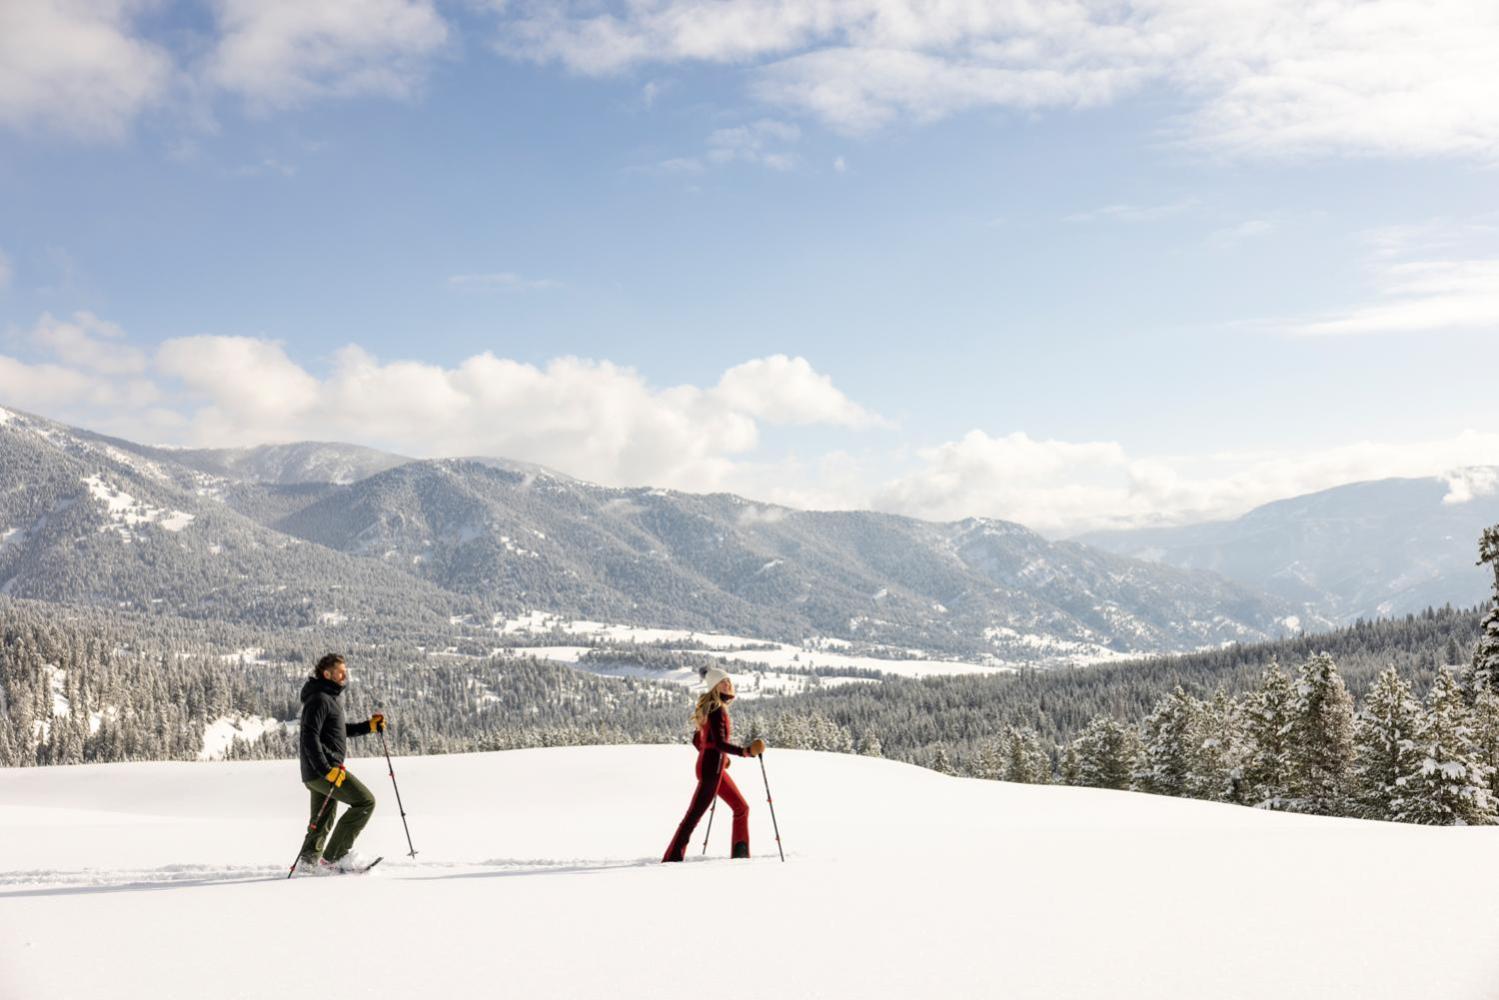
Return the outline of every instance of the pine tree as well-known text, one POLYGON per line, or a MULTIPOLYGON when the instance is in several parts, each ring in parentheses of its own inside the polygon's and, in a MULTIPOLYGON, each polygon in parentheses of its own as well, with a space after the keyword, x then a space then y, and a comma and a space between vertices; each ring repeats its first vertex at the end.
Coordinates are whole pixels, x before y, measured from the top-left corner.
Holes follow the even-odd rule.
POLYGON ((939 747, 936 751, 930 768, 942 774, 949 775, 955 773, 945 748, 939 747))
POLYGON ((1428 696, 1425 715, 1415 741, 1418 760, 1406 783, 1411 792, 1407 807, 1393 818, 1404 821, 1435 825, 1473 825, 1493 823, 1496 819, 1494 802, 1490 794, 1488 769, 1480 762, 1460 684, 1447 671, 1439 675, 1428 696))
POLYGON ((1018 783, 1037 784, 1050 784, 1053 777, 1050 754, 1043 748, 1039 734, 1033 728, 1009 726, 1006 731, 1006 742, 1008 749, 1004 772, 1004 780, 1018 783))
POLYGON ((1008 749, 1003 734, 982 741, 979 747, 974 769, 974 776, 987 780, 1004 780, 1008 754, 1008 749))
POLYGON ((1291 753, 1291 792, 1298 810, 1322 815, 1340 815, 1346 808, 1353 757, 1353 702, 1331 657, 1322 652, 1303 664, 1295 689, 1292 706, 1291 753))
POLYGON ((1463 688, 1467 699, 1471 705, 1482 690, 1499 687, 1499 525, 1484 530, 1479 543, 1479 565, 1489 565, 1494 573, 1494 595, 1482 620, 1478 643, 1471 661, 1464 675, 1463 688))
POLYGON ((1080 766, 1079 756, 1075 740, 1061 748, 1059 769, 1060 773, 1060 783, 1069 786, 1079 786, 1080 766))
POLYGON ((1243 740, 1239 705, 1220 688, 1211 702, 1194 704, 1194 742, 1186 794, 1192 797, 1215 801, 1238 801, 1242 786, 1243 740))
POLYGON ((877 735, 872 732, 866 732, 864 735, 859 747, 859 753, 864 756, 878 758, 883 756, 881 743, 877 735))
POLYGON ((1479 693, 1472 708, 1471 721, 1474 743, 1479 762, 1488 770, 1491 796, 1499 809, 1499 690, 1488 688, 1479 693))
POLYGON ((1155 794, 1179 796, 1188 794, 1197 730, 1194 718, 1196 705, 1178 684, 1171 695, 1160 701, 1143 725, 1142 744, 1132 777, 1134 789, 1155 794))
POLYGON ((1420 757, 1416 749, 1416 738, 1423 723, 1421 707, 1395 669, 1389 667, 1379 675, 1369 692, 1355 727, 1354 807, 1358 815, 1372 819, 1394 819, 1403 815, 1409 806, 1409 780, 1418 768, 1420 757))
POLYGON ((1083 787, 1126 789, 1130 786, 1132 770, 1140 749, 1139 737, 1133 727, 1127 726, 1108 716, 1094 717, 1068 748, 1068 761, 1063 770, 1067 783, 1083 787))
POLYGON ((1244 713, 1245 736, 1248 749, 1244 769, 1244 800, 1264 808, 1281 808, 1289 796, 1293 687, 1291 679, 1276 662, 1262 673, 1259 689, 1248 697, 1244 713))

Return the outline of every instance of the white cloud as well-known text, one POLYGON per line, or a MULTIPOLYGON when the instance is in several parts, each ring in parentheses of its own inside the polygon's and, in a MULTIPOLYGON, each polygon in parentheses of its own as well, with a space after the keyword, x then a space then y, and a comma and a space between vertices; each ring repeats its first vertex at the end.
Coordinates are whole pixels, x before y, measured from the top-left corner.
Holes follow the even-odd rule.
POLYGON ((268 176, 273 175, 288 178, 295 176, 297 172, 296 166, 272 157, 266 157, 256 163, 240 166, 233 171, 235 176, 246 177, 268 176))
MULTIPOLYGON (((449 369, 418 361, 382 362, 354 345, 341 350, 328 377, 316 378, 289 360, 277 344, 239 338, 203 337, 165 343, 161 350, 161 370, 181 379, 206 400, 191 416, 191 433, 200 443, 245 443, 313 437, 358 440, 414 455, 492 455, 539 463, 606 484, 652 484, 688 489, 715 489, 734 471, 735 457, 753 450, 759 442, 756 414, 718 391, 689 386, 654 389, 635 371, 605 362, 563 357, 538 367, 484 353, 449 369)), ((801 422, 818 420, 809 410, 801 422)))
POLYGON ((1499 258, 1480 259, 1411 261, 1383 266, 1378 277, 1378 301, 1344 312, 1285 324, 1286 332, 1306 336, 1337 336, 1465 330, 1499 330, 1499 258))
POLYGON ((751 528, 763 525, 773 525, 783 522, 787 516, 787 509, 778 507, 766 507, 751 505, 743 508, 736 517, 737 524, 741 527, 751 528))
POLYGON ((152 0, 12 0, 0 4, 0 126, 61 132, 84 140, 112 140, 122 137, 137 116, 163 98, 172 79, 172 60, 164 49, 137 36, 134 26, 140 15, 158 5, 152 0))
POLYGON ((155 368, 161 375, 179 380, 192 397, 206 401, 194 414, 195 432, 200 443, 244 444, 297 437, 302 415, 317 408, 320 403, 319 382, 289 358, 280 344, 255 338, 220 336, 196 336, 167 340, 156 351, 155 368))
POLYGON ((997 438, 976 430, 961 439, 922 452, 920 468, 890 483, 874 495, 876 509, 939 521, 979 515, 1012 520, 1052 535, 1070 535, 1090 530, 1192 522, 1237 516, 1260 504, 1352 482, 1392 477, 1444 476, 1454 497, 1483 487, 1470 475, 1460 480, 1452 471, 1472 466, 1499 466, 1499 433, 1466 431, 1447 439, 1400 443, 1363 442, 1309 452, 1232 452, 1193 456, 1134 456, 1116 442, 1039 441, 1019 433, 997 438))
POLYGON ((1208 243, 1223 250, 1245 242, 1268 236, 1279 228, 1278 223, 1265 219, 1249 219, 1236 224, 1218 229, 1208 236, 1208 243))
POLYGON ((1449 505, 1461 505, 1477 498, 1491 496, 1499 491, 1499 469, 1492 467, 1476 467, 1453 470, 1442 477, 1447 483, 1450 492, 1443 498, 1443 503, 1449 505))
POLYGON ((649 80, 640 88, 639 101, 641 107, 646 110, 652 109, 660 98, 674 87, 674 81, 668 80, 649 80))
POLYGON ((1197 205, 1196 200, 1187 199, 1164 203, 1144 205, 1125 203, 1112 204, 1097 209, 1074 213, 1065 217, 1064 221, 1074 223, 1109 222, 1132 223, 1146 223, 1181 215, 1193 210, 1197 205))
POLYGON ((716 398, 736 410, 773 424, 807 425, 820 424, 860 428, 876 426, 885 423, 879 417, 856 404, 834 386, 829 376, 818 373, 805 358, 775 355, 746 362, 725 372, 714 392, 716 398))
POLYGON ((926 123, 979 107, 1000 106, 1029 111, 1055 107, 1085 107, 1107 104, 1138 85, 1144 74, 1130 67, 1102 66, 1058 69, 1048 66, 993 65, 971 56, 872 48, 827 48, 788 58, 764 67, 753 86, 753 94, 766 102, 812 114, 838 130, 852 134, 871 133, 903 118, 926 123))
POLYGON ((562 287, 562 283, 551 279, 538 279, 526 278, 513 272, 481 273, 453 275, 448 277, 447 283, 450 287, 458 289, 486 289, 513 292, 553 290, 562 287))
POLYGON ((27 336, 32 344, 65 365, 102 375, 141 375, 147 370, 147 359, 145 353, 125 343, 123 329, 86 311, 79 311, 68 321, 59 320, 45 313, 27 336))
POLYGON ((108 380, 56 364, 30 364, 0 354, 0 397, 8 404, 23 409, 34 408, 44 410, 80 403, 107 404, 115 399, 112 383, 108 380))
POLYGON ((60 363, 38 365, 0 356, 0 402, 128 436, 148 432, 153 442, 227 447, 290 440, 346 440, 424 457, 482 455, 531 461, 610 485, 655 485, 691 490, 714 490, 743 485, 764 424, 866 428, 880 419, 854 403, 803 359, 776 355, 733 367, 713 386, 654 387, 639 372, 607 362, 564 357, 540 367, 483 353, 450 367, 409 360, 382 361, 353 344, 337 352, 326 374, 316 375, 291 358, 280 343, 252 337, 198 336, 166 340, 150 355, 128 344, 118 328, 85 312, 64 323, 46 315, 20 341, 46 351, 60 363))
POLYGON ((699 173, 704 170, 704 165, 702 160, 695 157, 674 157, 661 161, 657 166, 662 170, 669 173, 699 173))
POLYGON ((669 158, 656 165, 667 172, 700 172, 708 166, 735 163, 750 163, 780 171, 791 170, 799 161, 797 154, 786 147, 799 139, 801 132, 797 126, 772 119, 762 119, 745 125, 719 128, 707 137, 705 152, 699 156, 669 158))
POLYGON ((205 67, 205 78, 216 87, 244 96, 255 108, 270 109, 297 106, 317 98, 367 96, 406 98, 417 92, 425 77, 428 63, 449 41, 449 29, 430 0, 218 0, 215 4, 221 35, 205 67))
POLYGON ((909 0, 647 0, 609 9, 593 0, 496 3, 502 21, 500 51, 590 74, 618 73, 641 64, 700 62, 751 66, 751 93, 770 104, 809 113, 846 132, 866 132, 900 120, 929 121, 983 106, 1030 111, 1103 105, 1157 85, 1182 101, 1181 134, 1190 142, 1232 154, 1256 157, 1335 153, 1499 158, 1499 58, 1499 6, 1484 0, 1282 0, 1205 4, 1197 0, 1121 0, 1117 2, 1001 0, 937 3, 909 0))

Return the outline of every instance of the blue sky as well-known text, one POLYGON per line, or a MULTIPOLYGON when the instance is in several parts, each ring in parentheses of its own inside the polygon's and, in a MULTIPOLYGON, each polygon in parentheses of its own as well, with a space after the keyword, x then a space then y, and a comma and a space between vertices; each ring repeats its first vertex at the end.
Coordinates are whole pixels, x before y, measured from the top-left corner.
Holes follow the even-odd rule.
POLYGON ((1183 0, 1054 5, 650 0, 627 6, 383 0, 39 3, 0 11, 0 403, 144 440, 222 446, 311 437, 350 440, 416 455, 488 453, 535 461, 605 483, 725 490, 796 505, 873 507, 925 517, 1006 516, 1057 535, 1102 526, 1224 517, 1277 497, 1383 475, 1432 475, 1499 460, 1499 407, 1480 359, 1499 331, 1499 69, 1499 13, 1466 3, 1328 3, 1313 21, 1288 1, 1247 2, 1213 18, 1183 0))

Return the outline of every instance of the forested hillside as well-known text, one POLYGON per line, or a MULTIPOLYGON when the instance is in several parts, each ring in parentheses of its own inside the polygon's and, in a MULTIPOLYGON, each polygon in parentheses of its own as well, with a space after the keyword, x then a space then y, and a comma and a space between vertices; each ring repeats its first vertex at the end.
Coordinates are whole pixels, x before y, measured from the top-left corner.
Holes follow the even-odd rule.
POLYGON ((707 630, 788 641, 827 637, 1004 663, 1067 662, 1278 636, 1291 630, 1291 605, 1210 574, 1158 566, 1071 543, 1053 543, 1019 525, 984 518, 941 524, 869 512, 806 512, 754 503, 735 496, 601 487, 527 465, 491 459, 412 461, 346 445, 304 444, 221 451, 153 449, 9 410, 0 410, 0 463, 14 487, 0 496, 0 594, 55 603, 290 629, 347 622, 375 642, 446 622, 473 630, 531 612, 644 626, 707 630))

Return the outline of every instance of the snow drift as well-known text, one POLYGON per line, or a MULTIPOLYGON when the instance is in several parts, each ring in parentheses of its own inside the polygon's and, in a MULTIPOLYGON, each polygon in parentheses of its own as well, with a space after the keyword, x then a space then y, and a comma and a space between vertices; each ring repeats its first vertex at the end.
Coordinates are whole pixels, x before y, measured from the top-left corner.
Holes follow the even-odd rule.
POLYGON ((737 760, 733 771, 751 802, 755 860, 729 862, 725 816, 715 823, 711 859, 680 865, 656 863, 691 794, 693 753, 684 747, 590 747, 397 760, 396 765, 419 856, 410 861, 382 759, 350 761, 382 801, 358 848, 387 859, 370 877, 284 880, 307 819, 295 762, 123 764, 0 771, 0 998, 295 998, 351 989, 391 997, 483 996, 657 998, 703 989, 716 995, 753 997, 1318 998, 1493 997, 1499 974, 1491 929, 1499 923, 1499 866, 1492 864, 1494 829, 1424 828, 1264 813, 1236 807, 1123 793, 958 779, 883 760, 775 750, 766 757, 789 862, 778 863, 758 767, 737 760))

